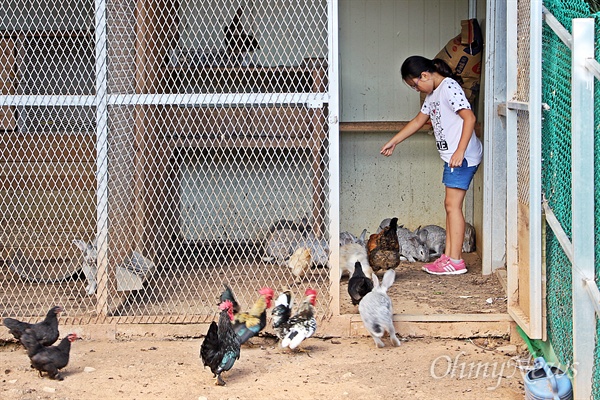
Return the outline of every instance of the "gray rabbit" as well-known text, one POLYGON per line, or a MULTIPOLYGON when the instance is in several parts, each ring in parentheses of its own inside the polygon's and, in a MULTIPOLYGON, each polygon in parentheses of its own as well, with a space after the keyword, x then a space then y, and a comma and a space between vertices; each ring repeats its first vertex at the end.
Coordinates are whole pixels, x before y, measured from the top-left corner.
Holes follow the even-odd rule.
POLYGON ((97 260, 98 256, 97 249, 97 240, 95 239, 91 244, 79 239, 74 239, 72 243, 81 250, 83 254, 82 270, 88 283, 85 289, 87 294, 91 295, 95 293, 97 288, 97 260))
POLYGON ((266 240, 265 247, 266 256, 262 258, 264 262, 274 262, 280 265, 284 265, 286 261, 297 248, 296 244, 301 240, 306 239, 311 229, 307 219, 303 218, 301 222, 297 222, 283 219, 276 222, 269 229, 269 234, 266 240))
POLYGON ((317 266, 327 266, 329 258, 330 252, 328 241, 324 239, 320 239, 316 238, 312 232, 309 232, 306 238, 298 240, 294 245, 294 251, 300 247, 305 247, 310 249, 312 257, 312 265, 317 266))
POLYGON ((462 252, 468 253, 473 252, 476 250, 476 241, 475 228, 470 223, 466 223, 465 226, 465 232, 462 250, 462 252))
MULTIPOLYGON (((376 231, 376 233, 380 233, 385 227, 389 226, 391 222, 391 218, 386 218, 382 220, 376 231)), ((404 225, 398 225, 402 227, 404 225)))
POLYGON ((403 227, 398 227, 397 232, 400 250, 399 251, 400 255, 406 258, 410 262, 414 262, 418 261, 425 262, 429 261, 429 249, 426 244, 421 241, 417 235, 408 229, 403 227))
POLYGON ((342 232, 340 232, 340 246, 342 246, 346 244, 358 243, 363 245, 364 246, 366 242, 366 235, 367 231, 368 230, 364 229, 361 234, 358 238, 354 235, 351 233, 346 231, 342 232))
POLYGON ((380 286, 379 280, 376 274, 372 274, 373 286, 373 290, 365 295, 360 302, 358 306, 360 315, 364 325, 374 340, 377 347, 382 349, 385 345, 381 339, 384 335, 386 331, 389 333, 391 342, 395 346, 400 346, 401 342, 396 336, 395 328, 393 324, 393 311, 392 302, 387 292, 395 280, 395 269, 388 269, 384 275, 380 286))
POLYGON ((446 244, 446 233, 445 229, 439 226, 435 225, 426 225, 426 226, 417 228, 417 230, 413 233, 423 242, 424 242, 430 251, 430 257, 439 257, 444 253, 446 244))

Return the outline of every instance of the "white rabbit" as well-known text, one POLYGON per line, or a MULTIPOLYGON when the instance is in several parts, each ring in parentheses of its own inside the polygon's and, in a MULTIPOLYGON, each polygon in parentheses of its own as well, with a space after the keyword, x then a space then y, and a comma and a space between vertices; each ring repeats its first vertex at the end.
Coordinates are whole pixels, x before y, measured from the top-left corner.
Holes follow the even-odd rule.
POLYGON ((397 337, 393 323, 393 314, 392 301, 386 292, 395 280, 395 269, 388 269, 385 273, 382 280, 381 286, 376 274, 372 274, 373 286, 373 290, 365 295, 360 302, 358 307, 361 318, 365 327, 373 338, 377 347, 381 348, 385 346, 381 339, 386 332, 389 333, 391 342, 395 346, 400 346, 401 342, 397 337))
POLYGON ((83 253, 84 259, 83 258, 82 269, 84 274, 88 282, 85 290, 88 295, 92 295, 96 292, 97 284, 97 259, 98 255, 97 250, 97 244, 95 240, 90 244, 78 239, 74 239, 73 242, 83 253))
POLYGON ((340 246, 339 255, 340 275, 340 279, 347 270, 350 278, 353 275, 356 262, 360 262, 365 276, 369 277, 374 273, 369 263, 366 247, 359 243, 351 243, 340 246))

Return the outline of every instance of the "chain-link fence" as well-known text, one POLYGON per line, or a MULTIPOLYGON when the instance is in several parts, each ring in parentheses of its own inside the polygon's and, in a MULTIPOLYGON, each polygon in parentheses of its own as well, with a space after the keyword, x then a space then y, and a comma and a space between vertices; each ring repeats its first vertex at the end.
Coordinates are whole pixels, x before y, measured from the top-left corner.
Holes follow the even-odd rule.
MULTIPOLYGON (((548 105, 548 110, 543 113, 543 189, 549 204, 566 234, 572 239, 571 145, 571 51, 549 27, 545 25, 543 36, 543 102, 548 105)), ((559 360, 564 365, 573 365, 573 312, 572 289, 572 264, 551 229, 547 229, 548 234, 546 247, 547 286, 548 337, 559 360)), ((547 0, 543 3, 556 19, 571 33, 573 18, 595 18, 596 59, 600 59, 600 49, 597 45, 600 35, 600 26, 597 13, 592 13, 589 4, 582 0, 547 0)), ((596 82, 595 89, 595 152, 594 175, 595 203, 595 259, 600 261, 600 161, 600 88, 596 82)), ((600 324, 597 323, 595 360, 592 393, 595 399, 600 398, 600 347, 598 338, 600 334, 600 324)), ((596 263, 596 284, 600 275, 600 265, 596 263)))
POLYGON ((242 305, 251 306, 262 286, 291 289, 299 297, 309 285, 319 291, 318 315, 330 314, 330 271, 326 261, 330 246, 329 159, 331 148, 327 118, 328 92, 328 3, 324 0, 192 0, 102 1, 74 0, 34 4, 20 0, 4 0, 0 6, 0 210, 1 316, 36 317, 57 303, 67 309, 67 323, 94 323, 111 317, 115 322, 202 322, 212 319, 223 281, 230 284, 242 305), (303 277, 293 276, 284 259, 299 246, 310 247, 313 258, 303 277))

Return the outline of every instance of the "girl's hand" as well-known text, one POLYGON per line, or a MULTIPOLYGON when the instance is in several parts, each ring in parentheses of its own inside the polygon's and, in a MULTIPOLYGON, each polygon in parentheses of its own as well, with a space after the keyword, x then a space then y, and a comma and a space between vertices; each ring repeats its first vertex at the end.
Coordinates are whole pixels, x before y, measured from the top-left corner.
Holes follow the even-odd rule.
POLYGON ((385 144, 380 151, 380 155, 381 154, 385 156, 388 157, 392 155, 396 145, 389 142, 385 144))
POLYGON ((464 158, 464 151, 462 150, 456 150, 450 159, 448 166, 452 168, 458 167, 462 166, 462 165, 464 158))

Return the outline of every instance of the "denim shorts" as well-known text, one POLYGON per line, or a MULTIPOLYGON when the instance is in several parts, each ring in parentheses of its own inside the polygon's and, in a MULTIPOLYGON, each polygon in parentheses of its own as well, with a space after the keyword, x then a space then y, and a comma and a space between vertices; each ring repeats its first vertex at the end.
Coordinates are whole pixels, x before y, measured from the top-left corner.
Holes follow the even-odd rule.
POLYGON ((474 175, 477 170, 479 165, 473 166, 468 166, 466 159, 464 159, 462 165, 459 167, 449 168, 448 163, 444 163, 444 167, 442 183, 447 187, 452 188, 456 188, 461 189, 466 191, 469 187, 474 175))

